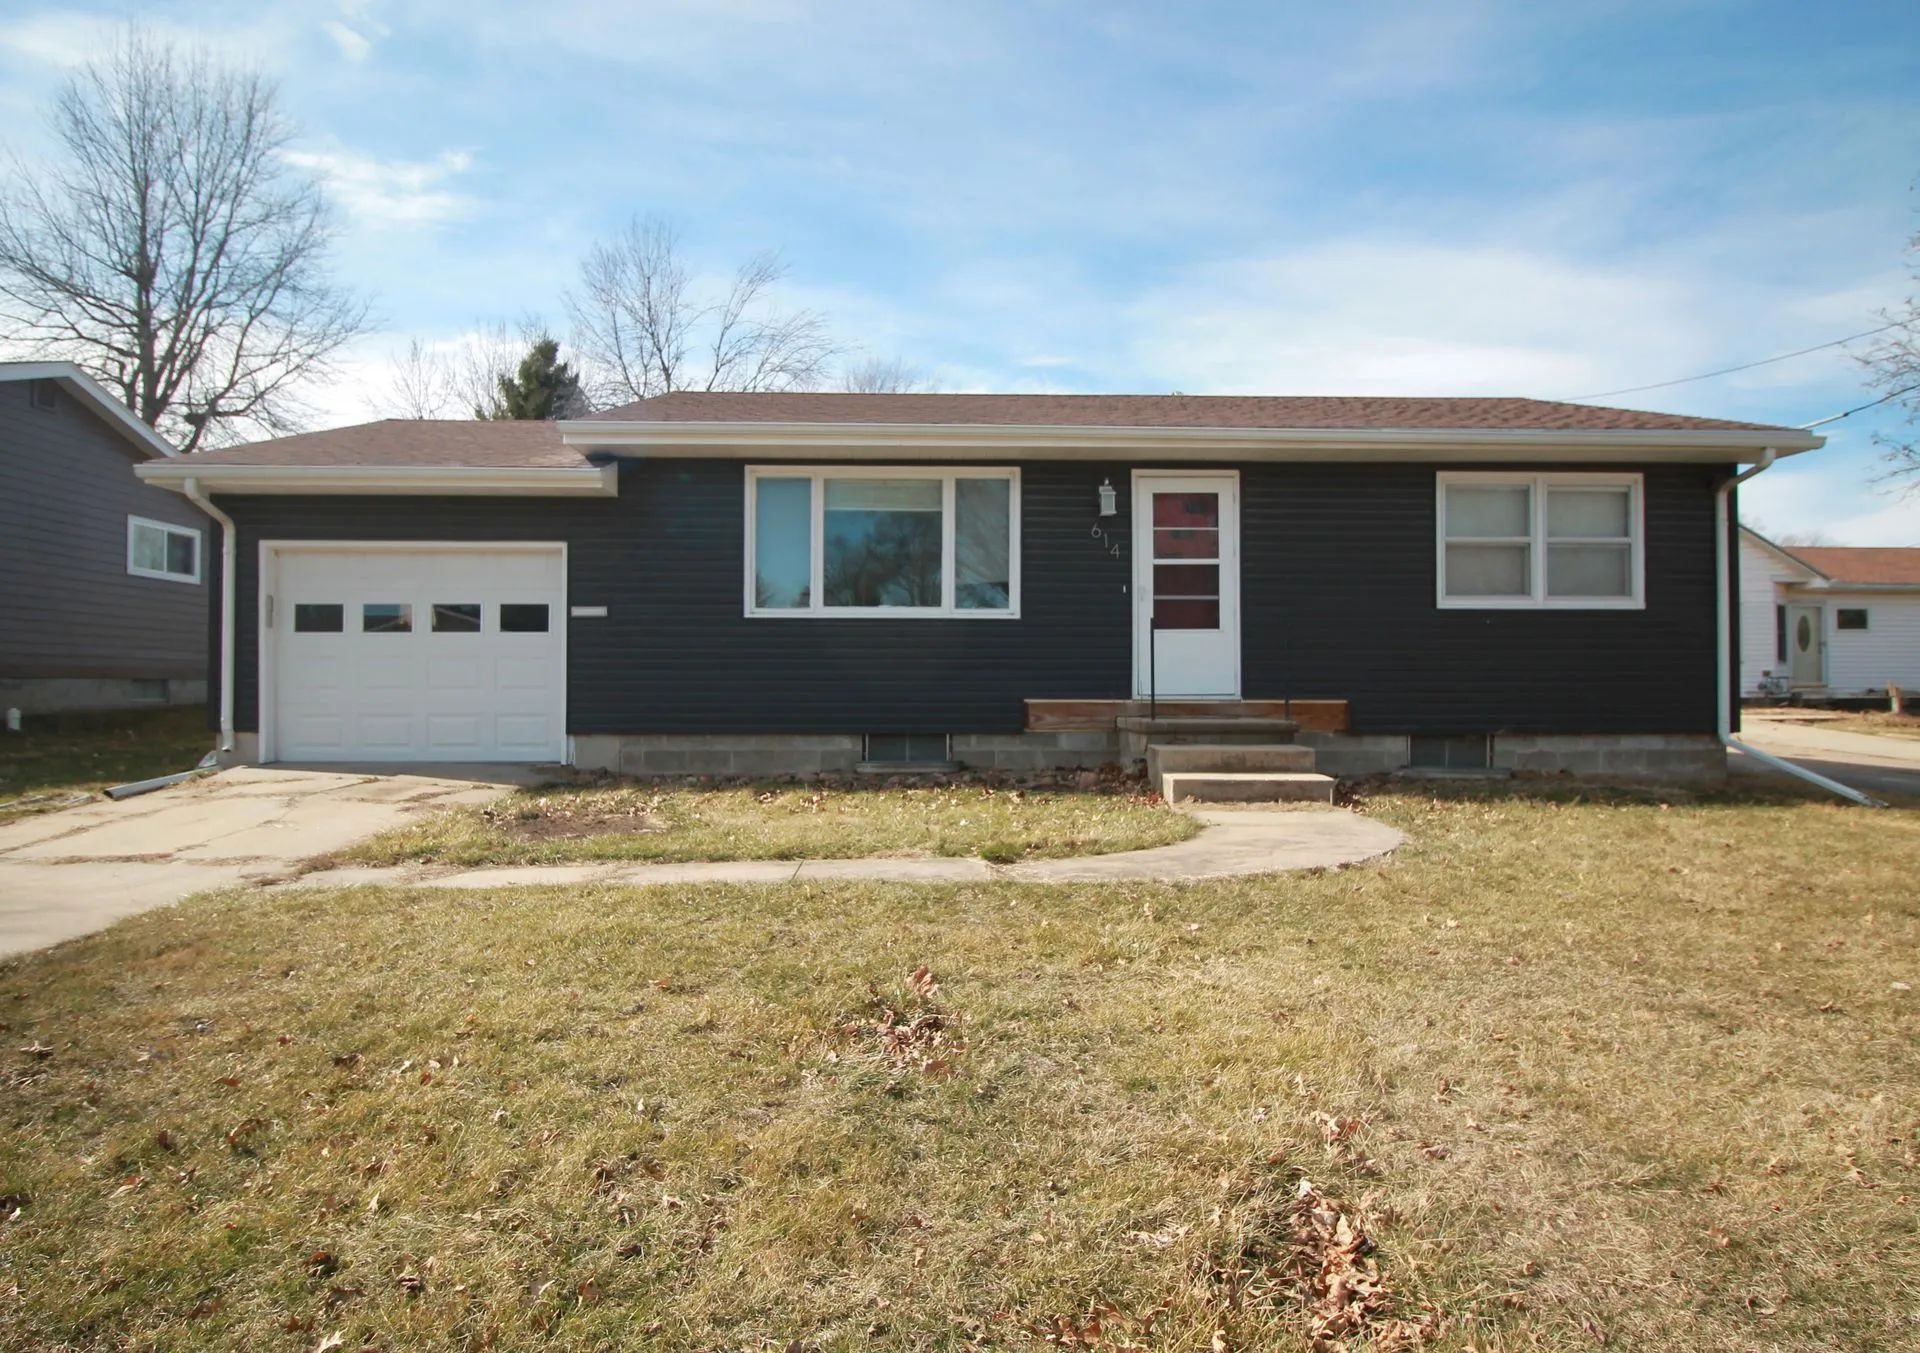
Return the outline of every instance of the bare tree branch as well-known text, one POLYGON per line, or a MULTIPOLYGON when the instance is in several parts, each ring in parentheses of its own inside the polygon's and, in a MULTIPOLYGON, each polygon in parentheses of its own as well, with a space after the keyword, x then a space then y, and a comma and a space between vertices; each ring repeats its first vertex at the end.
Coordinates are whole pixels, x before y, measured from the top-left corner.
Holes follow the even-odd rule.
POLYGON ((924 370, 908 362, 901 356, 882 358, 870 355, 843 367, 841 374, 841 388, 849 393, 936 393, 942 388, 940 382, 924 370))
MULTIPOLYGON (((1907 428, 1897 434, 1875 433, 1875 442, 1885 449, 1890 466, 1886 479, 1906 480, 1913 491, 1920 491, 1920 431, 1920 392, 1913 389, 1920 386, 1920 293, 1909 295, 1901 306, 1881 313, 1883 319, 1898 326, 1884 333, 1858 358, 1869 371, 1868 386, 1885 392, 1906 392, 1891 405, 1904 411, 1907 428)), ((1915 281, 1920 283, 1920 233, 1909 241, 1915 281)))
POLYGON ((536 316, 524 315, 515 325, 503 320, 480 323, 450 342, 431 344, 415 338, 406 351, 390 361, 385 390, 373 400, 376 410, 388 417, 424 419, 468 419, 495 400, 500 379, 512 376, 527 349, 546 332, 536 316))
POLYGON ((324 265, 331 236, 326 205, 313 181, 290 174, 280 154, 292 136, 272 85, 257 73, 228 69, 130 28, 110 51, 82 69, 53 105, 51 124, 62 157, 46 166, 14 162, 0 196, 0 317, 15 327, 17 342, 37 355, 72 360, 113 388, 136 415, 188 450, 253 433, 291 431, 303 411, 292 393, 299 381, 326 372, 341 349, 365 329, 366 305, 330 282, 324 265))
POLYGON ((575 330, 573 345, 585 364, 589 393, 597 405, 615 404, 683 389, 716 391, 799 390, 818 388, 838 352, 821 317, 807 310, 781 311, 771 295, 787 271, 777 254, 759 254, 743 263, 722 294, 702 299, 680 257, 678 236, 670 225, 656 218, 635 218, 614 241, 596 243, 583 261, 579 289, 566 297, 575 330))

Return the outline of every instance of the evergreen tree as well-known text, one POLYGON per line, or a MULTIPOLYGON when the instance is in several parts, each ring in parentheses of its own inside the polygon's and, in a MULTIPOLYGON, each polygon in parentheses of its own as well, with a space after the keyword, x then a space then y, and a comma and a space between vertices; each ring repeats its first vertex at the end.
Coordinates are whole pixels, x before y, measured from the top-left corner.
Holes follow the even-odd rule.
POLYGON ((546 335, 535 340, 513 374, 499 376, 496 391, 488 406, 475 408, 475 417, 491 420, 541 420, 574 416, 587 410, 577 374, 569 364, 559 361, 559 342, 546 335))

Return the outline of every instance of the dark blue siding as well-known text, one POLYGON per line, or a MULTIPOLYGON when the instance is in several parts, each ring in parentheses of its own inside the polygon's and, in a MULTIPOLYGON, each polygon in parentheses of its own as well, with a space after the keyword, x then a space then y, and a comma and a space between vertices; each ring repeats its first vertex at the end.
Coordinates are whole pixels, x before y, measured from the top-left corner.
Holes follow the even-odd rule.
MULTIPOLYGON (((570 732, 1012 731, 1022 727, 1024 698, 1124 698, 1131 680, 1127 466, 1040 462, 1023 465, 1023 617, 1008 622, 755 619, 743 617, 743 462, 647 460, 623 463, 617 500, 230 497, 222 502, 242 525, 237 727, 254 729, 259 708, 254 658, 258 543, 263 539, 566 540, 572 605, 607 605, 608 618, 570 621, 570 732), (1101 479, 1121 487, 1123 515, 1105 524, 1124 549, 1116 559, 1090 533, 1101 479)), ((1244 693, 1349 699, 1354 731, 1711 732, 1714 716, 1713 467, 1647 469, 1648 608, 1637 612, 1441 611, 1435 607, 1433 465, 1242 465, 1244 693)))

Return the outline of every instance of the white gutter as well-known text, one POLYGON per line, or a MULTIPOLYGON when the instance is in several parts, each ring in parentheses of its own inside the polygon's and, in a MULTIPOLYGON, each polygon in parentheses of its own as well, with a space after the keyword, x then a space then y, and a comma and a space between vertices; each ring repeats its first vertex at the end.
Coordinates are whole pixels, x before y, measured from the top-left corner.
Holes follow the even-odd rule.
POLYGON ((571 446, 615 451, 628 447, 665 456, 730 456, 748 448, 771 457, 810 455, 825 450, 852 459, 872 459, 909 450, 928 452, 982 451, 1040 459, 1099 459, 1120 452, 1147 452, 1178 459, 1352 459, 1360 460, 1538 459, 1540 451, 1556 452, 1555 459, 1724 462, 1728 452, 1757 451, 1770 443, 1775 455, 1815 449, 1825 443, 1819 435, 1793 430, 1691 429, 1257 428, 1047 425, 829 423, 742 421, 719 422, 585 419, 558 423, 563 442, 571 446))
POLYGON ((1884 808, 1887 804, 1853 788, 1784 759, 1745 744, 1732 736, 1733 678, 1732 633, 1728 536, 1730 524, 1729 502, 1732 489, 1770 468, 1777 458, 1776 449, 1768 447, 1750 468, 1723 481, 1715 492, 1717 624, 1717 673, 1718 677, 1717 738, 1726 748, 1738 751, 1767 766, 1799 778, 1862 806, 1884 808))
POLYGON ((189 476, 180 487, 181 494, 222 526, 221 667, 219 678, 219 751, 231 754, 234 748, 235 621, 237 588, 237 529, 233 519, 202 493, 198 479, 189 476))
POLYGON ((618 493, 617 466, 531 467, 403 466, 291 466, 221 462, 201 463, 187 457, 175 462, 151 462, 136 467, 135 473, 142 481, 177 490, 184 482, 201 481, 212 491, 228 494, 352 494, 462 496, 614 497, 618 493))

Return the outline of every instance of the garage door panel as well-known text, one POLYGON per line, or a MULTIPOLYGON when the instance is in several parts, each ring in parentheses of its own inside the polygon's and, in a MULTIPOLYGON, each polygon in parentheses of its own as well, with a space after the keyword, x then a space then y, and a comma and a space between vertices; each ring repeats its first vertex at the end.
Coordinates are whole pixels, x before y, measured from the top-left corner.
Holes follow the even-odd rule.
POLYGON ((480 657, 465 657, 456 659, 429 659, 427 666, 427 679, 429 690, 435 693, 482 692, 487 688, 487 666, 480 657))
POLYGON ((427 719, 427 746, 429 754, 438 758, 455 759, 468 752, 477 753, 485 749, 488 744, 484 735, 486 720, 479 716, 465 715, 432 715, 427 719))
POLYGON ((292 548, 280 548, 275 555, 272 698, 273 754, 282 760, 561 760, 564 755, 564 564, 559 550, 292 548), (367 631, 362 622, 368 605, 409 608, 411 628, 367 631), (501 607, 538 608, 515 610, 503 630, 501 607), (294 627, 297 614, 305 614, 305 631, 294 627))
POLYGON ((495 665, 496 687, 502 691, 543 691, 551 687, 554 679, 552 664, 542 659, 524 658, 502 658, 495 665))

